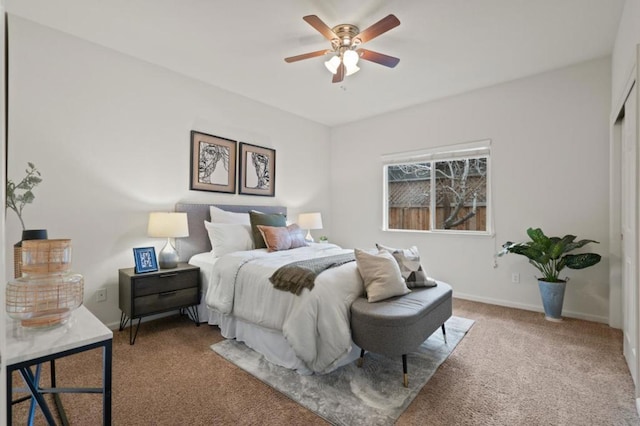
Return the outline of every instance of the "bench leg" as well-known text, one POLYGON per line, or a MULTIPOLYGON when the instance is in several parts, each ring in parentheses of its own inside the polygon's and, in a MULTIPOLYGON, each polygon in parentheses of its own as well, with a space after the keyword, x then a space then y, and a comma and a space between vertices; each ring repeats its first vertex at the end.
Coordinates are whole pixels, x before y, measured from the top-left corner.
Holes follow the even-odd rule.
POLYGON ((409 387, 408 386, 408 381, 407 362, 407 355, 405 354, 402 355, 403 371, 403 383, 405 388, 409 387))
POLYGON ((443 336, 445 344, 447 343, 446 332, 445 328, 445 324, 443 323, 441 327, 442 329, 443 336))
POLYGON ((361 368, 364 362, 364 358, 365 350, 363 349, 361 349, 360 358, 358 360, 357 364, 358 368, 361 368))

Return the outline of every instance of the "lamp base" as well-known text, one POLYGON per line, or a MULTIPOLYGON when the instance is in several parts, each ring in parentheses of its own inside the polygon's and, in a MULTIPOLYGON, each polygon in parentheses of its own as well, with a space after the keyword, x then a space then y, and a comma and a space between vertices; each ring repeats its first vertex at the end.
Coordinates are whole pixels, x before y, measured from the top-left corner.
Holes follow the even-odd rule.
POLYGON ((177 267, 179 259, 178 253, 174 247, 171 242, 168 238, 167 243, 158 255, 158 264, 160 269, 172 269, 177 267))
POLYGON ((309 229, 306 236, 305 237, 305 241, 308 243, 313 243, 314 241, 314 240, 310 232, 310 229, 309 229))

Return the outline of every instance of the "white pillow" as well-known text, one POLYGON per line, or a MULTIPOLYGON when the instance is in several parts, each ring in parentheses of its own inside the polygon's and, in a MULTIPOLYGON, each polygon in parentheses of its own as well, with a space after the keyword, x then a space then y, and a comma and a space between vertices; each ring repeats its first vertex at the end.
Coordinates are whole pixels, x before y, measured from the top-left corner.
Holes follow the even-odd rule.
POLYGON ((242 213, 230 212, 226 211, 214 206, 210 206, 210 212, 211 222, 217 223, 236 224, 241 224, 250 225, 250 218, 248 213, 242 213))
POLYGON ((203 221, 210 240, 214 257, 220 257, 233 252, 251 250, 253 249, 253 243, 250 225, 238 224, 219 223, 203 221))
POLYGON ((389 252, 384 251, 374 254, 362 250, 356 249, 354 251, 358 270, 363 279, 368 302, 375 302, 406 294, 410 292, 406 285, 397 262, 389 252))

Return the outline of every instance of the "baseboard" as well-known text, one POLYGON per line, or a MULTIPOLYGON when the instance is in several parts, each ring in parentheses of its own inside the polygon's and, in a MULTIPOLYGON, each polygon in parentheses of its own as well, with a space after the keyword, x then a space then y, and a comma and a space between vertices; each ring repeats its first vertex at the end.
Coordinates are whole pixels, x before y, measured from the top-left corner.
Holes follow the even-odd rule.
POLYGON ((636 409, 639 415, 640 415, 640 398, 636 398, 636 409))
MULTIPOLYGON (((456 298, 473 301, 495 305, 532 311, 537 312, 544 312, 542 306, 514 302, 506 300, 483 297, 464 293, 459 293, 454 291, 454 297, 456 298)), ((563 310, 562 313, 563 316, 573 318, 596 322, 608 324, 608 317, 587 314, 573 311, 563 310)))

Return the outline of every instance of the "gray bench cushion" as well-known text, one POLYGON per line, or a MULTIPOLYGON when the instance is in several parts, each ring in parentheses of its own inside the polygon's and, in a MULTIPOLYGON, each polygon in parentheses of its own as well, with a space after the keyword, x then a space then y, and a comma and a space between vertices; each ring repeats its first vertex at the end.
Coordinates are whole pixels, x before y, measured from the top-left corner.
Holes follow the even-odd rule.
POLYGON ((363 349, 389 356, 402 355, 415 350, 452 315, 452 289, 448 284, 439 281, 437 287, 412 289, 411 293, 401 296, 374 303, 370 303, 363 297, 356 299, 351 306, 351 325, 353 342, 363 349))

